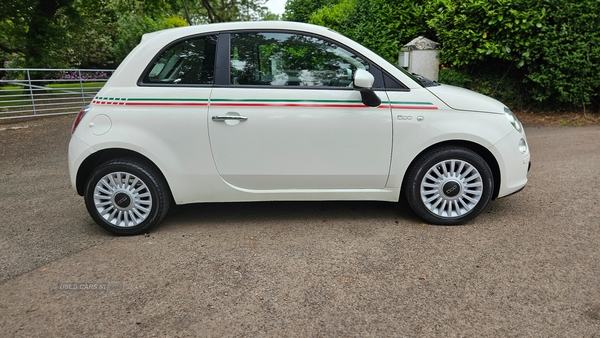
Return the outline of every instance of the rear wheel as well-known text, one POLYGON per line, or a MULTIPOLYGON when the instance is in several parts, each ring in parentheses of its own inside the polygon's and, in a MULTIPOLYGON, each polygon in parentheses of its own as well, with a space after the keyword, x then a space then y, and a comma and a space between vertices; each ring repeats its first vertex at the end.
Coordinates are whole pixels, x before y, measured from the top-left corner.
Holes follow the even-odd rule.
POLYGON ((405 196, 414 211, 421 217, 430 223, 444 225, 454 225, 463 224, 473 219, 482 212, 491 199, 494 185, 492 172, 486 161, 476 153, 468 149, 459 147, 442 147, 427 152, 416 161, 407 174, 405 196))
POLYGON ((87 209, 93 220, 104 229, 116 235, 134 235, 146 232, 161 221, 167 213, 170 203, 170 198, 166 183, 154 170, 140 162, 130 159, 116 159, 104 163, 95 169, 87 182, 84 196, 87 209))

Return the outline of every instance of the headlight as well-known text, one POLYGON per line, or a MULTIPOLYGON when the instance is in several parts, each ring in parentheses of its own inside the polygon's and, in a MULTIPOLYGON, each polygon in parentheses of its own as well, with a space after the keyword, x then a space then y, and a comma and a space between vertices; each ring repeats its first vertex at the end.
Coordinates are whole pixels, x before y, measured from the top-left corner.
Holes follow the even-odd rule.
POLYGON ((504 111, 505 115, 511 124, 518 132, 522 132, 523 129, 521 123, 511 110, 506 107, 505 106, 504 111))

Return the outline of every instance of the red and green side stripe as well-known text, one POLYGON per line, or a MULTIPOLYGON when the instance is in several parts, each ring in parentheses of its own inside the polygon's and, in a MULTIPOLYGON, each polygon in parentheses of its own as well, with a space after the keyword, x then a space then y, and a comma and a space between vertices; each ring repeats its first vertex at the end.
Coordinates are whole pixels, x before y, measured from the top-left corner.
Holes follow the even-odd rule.
POLYGON ((101 105, 115 105, 138 106, 208 106, 208 99, 175 99, 159 98, 155 99, 145 98, 123 98, 101 97, 95 97, 91 103, 101 105))
MULTIPOLYGON (((284 100, 252 99, 213 99, 209 101, 208 99, 164 98, 124 98, 102 97, 97 96, 92 100, 91 104, 104 105, 147 106, 177 106, 184 107, 188 106, 199 107, 205 106, 224 107, 291 107, 314 108, 368 108, 361 101, 335 100, 314 100, 288 99, 284 100)), ((390 105, 392 109, 425 110, 436 110, 439 108, 430 102, 414 102, 392 101, 390 105)), ((387 104, 377 107, 385 109, 390 108, 387 104)))
POLYGON ((235 99, 212 99, 209 106, 222 107, 295 107, 318 108, 365 108, 361 101, 333 100, 299 100, 301 99, 294 100, 290 99, 282 100, 247 99, 239 100, 235 99))

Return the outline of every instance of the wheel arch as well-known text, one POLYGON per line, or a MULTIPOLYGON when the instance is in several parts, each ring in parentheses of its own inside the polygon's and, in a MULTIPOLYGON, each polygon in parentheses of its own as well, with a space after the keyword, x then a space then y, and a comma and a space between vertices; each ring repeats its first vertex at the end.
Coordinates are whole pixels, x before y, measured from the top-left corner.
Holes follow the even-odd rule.
POLYGON ((418 160, 422 158, 425 154, 434 149, 446 146, 453 146, 465 148, 475 152, 484 159, 489 166, 492 172, 494 183, 494 190, 492 195, 492 199, 496 199, 499 193, 501 180, 501 175, 498 162, 493 154, 486 148, 474 142, 462 140, 450 140, 434 144, 422 150, 411 162, 404 174, 402 182, 402 189, 403 191, 406 184, 406 177, 418 160))
POLYGON ((166 185, 169 193, 172 196, 171 190, 167 180, 163 173, 155 163, 145 156, 137 152, 131 150, 119 148, 110 148, 101 150, 92 154, 85 159, 79 167, 76 178, 76 188, 77 192, 80 196, 84 196, 85 186, 87 181, 94 169, 103 163, 113 159, 122 158, 134 159, 148 166, 159 175, 166 185))

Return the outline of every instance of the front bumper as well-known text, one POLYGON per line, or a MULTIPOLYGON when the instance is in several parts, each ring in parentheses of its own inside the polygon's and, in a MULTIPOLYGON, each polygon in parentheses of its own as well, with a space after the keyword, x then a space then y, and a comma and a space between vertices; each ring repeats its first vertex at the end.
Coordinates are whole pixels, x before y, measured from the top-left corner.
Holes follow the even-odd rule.
POLYGON ((527 175, 531 167, 531 157, 528 144, 526 138, 525 133, 514 130, 494 145, 492 151, 497 158, 500 171, 500 182, 498 198, 509 196, 522 190, 528 181, 527 175), (528 147, 524 153, 519 150, 519 141, 524 140, 528 147))

